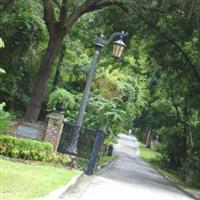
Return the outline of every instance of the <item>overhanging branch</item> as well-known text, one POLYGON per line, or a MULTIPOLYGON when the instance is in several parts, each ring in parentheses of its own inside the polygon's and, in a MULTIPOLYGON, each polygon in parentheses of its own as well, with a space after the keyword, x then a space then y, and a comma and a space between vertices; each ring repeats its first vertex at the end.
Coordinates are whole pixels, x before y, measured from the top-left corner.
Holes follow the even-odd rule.
POLYGON ((182 54, 186 61, 188 63, 192 70, 198 82, 200 83, 200 75, 198 71, 196 66, 193 63, 188 55, 181 46, 177 43, 171 38, 168 35, 161 31, 159 29, 156 25, 152 23, 148 20, 139 14, 138 13, 138 17, 147 24, 159 34, 160 34, 161 37, 165 39, 170 43, 182 54))
MULTIPOLYGON (((120 8, 125 10, 124 4, 122 2, 116 1, 105 1, 89 0, 91 1, 86 1, 86 3, 82 5, 73 12, 68 18, 67 25, 68 27, 72 27, 75 21, 79 18, 86 13, 91 12, 102 9, 103 8, 112 6, 116 6, 120 7, 120 8)), ((127 9, 126 10, 127 12, 127 9)))

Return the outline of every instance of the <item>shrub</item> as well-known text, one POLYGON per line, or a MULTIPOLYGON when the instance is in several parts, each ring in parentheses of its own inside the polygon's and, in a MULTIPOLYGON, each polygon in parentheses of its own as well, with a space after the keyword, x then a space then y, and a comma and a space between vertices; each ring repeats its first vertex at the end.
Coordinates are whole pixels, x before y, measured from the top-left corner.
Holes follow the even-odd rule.
POLYGON ((157 142, 153 142, 152 145, 151 145, 153 150, 160 153, 161 151, 162 153, 163 147, 163 146, 160 142, 156 141, 157 142))
POLYGON ((4 135, 0 135, 0 154, 13 158, 19 158, 28 160, 32 160, 47 161, 49 160, 53 152, 53 148, 51 144, 46 142, 30 140, 31 139, 18 138, 10 136, 4 135))
POLYGON ((2 39, 0 37, 0 48, 4 48, 4 43, 2 39))
POLYGON ((27 160, 41 161, 50 162, 57 165, 67 166, 72 167, 73 163, 73 162, 72 158, 68 155, 64 154, 57 154, 53 153, 53 148, 51 144, 47 142, 38 141, 27 139, 21 138, 17 138, 12 136, 4 135, 0 135, 0 154, 6 156, 13 158, 17 158, 27 160))
POLYGON ((57 104, 58 103, 62 103, 64 107, 63 109, 65 110, 70 109, 74 107, 75 103, 74 99, 73 94, 72 94, 66 90, 62 88, 58 88, 58 89, 52 92, 49 97, 48 104, 48 108, 52 110, 53 109, 54 111, 57 104))
POLYGON ((198 152, 194 150, 190 152, 188 150, 188 156, 186 162, 185 160, 184 166, 178 171, 182 172, 180 174, 188 184, 193 185, 199 188, 200 188, 200 157, 198 152))
POLYGON ((6 103, 0 103, 0 135, 5 134, 6 134, 9 129, 10 123, 10 116, 8 112, 5 112, 3 108, 4 108, 5 104, 6 103))
POLYGON ((88 160, 84 158, 78 157, 77 158, 75 161, 75 165, 74 163, 75 167, 75 168, 80 169, 78 170, 86 171, 88 166, 88 160))
POLYGON ((60 154, 60 153, 58 154, 52 154, 49 160, 49 162, 51 162, 55 164, 66 166, 71 166, 72 164, 72 158, 68 155, 64 154, 60 154))

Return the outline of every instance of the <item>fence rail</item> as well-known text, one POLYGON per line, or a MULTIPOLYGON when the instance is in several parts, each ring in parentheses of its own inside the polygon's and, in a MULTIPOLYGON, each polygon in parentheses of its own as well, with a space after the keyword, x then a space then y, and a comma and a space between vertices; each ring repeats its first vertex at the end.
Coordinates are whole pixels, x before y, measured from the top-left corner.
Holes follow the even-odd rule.
POLYGON ((87 175, 92 175, 96 167, 100 154, 101 148, 103 144, 104 136, 104 131, 102 130, 98 130, 90 128, 83 127, 79 127, 73 124, 69 123, 65 123, 59 144, 58 148, 58 152, 65 153, 67 153, 67 147, 68 147, 71 140, 73 134, 78 127, 80 130, 80 134, 78 139, 77 150, 77 164, 80 169, 84 171, 87 175))

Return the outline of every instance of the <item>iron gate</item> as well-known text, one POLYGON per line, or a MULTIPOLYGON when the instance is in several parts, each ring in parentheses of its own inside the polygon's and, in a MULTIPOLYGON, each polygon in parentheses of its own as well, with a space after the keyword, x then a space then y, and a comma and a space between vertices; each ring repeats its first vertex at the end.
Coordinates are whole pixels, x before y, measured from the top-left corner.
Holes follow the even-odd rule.
MULTIPOLYGON (((93 173, 96 168, 97 164, 100 154, 101 148, 103 144, 104 136, 104 131, 102 130, 98 130, 89 128, 81 127, 80 130, 80 134, 78 139, 77 150, 77 160, 76 160, 78 168, 79 168, 84 171, 87 175, 89 175, 93 174, 93 173)), ((70 141, 73 133, 78 128, 75 124, 65 123, 59 144, 58 148, 58 152, 64 153, 68 153, 66 151, 70 141)))

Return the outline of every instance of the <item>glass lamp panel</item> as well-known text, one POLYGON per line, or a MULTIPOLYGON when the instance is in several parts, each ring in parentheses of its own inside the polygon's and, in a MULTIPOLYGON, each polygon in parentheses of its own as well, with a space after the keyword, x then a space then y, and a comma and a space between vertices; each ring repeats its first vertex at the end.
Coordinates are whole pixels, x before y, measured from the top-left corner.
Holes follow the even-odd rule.
POLYGON ((119 55, 118 53, 119 59, 122 55, 124 50, 124 46, 120 46, 119 51, 119 55))
POLYGON ((113 44, 113 56, 115 57, 116 56, 117 46, 116 44, 113 44))
POLYGON ((118 44, 114 44, 113 47, 113 56, 118 58, 119 57, 120 47, 118 44))
POLYGON ((116 50, 115 57, 119 58, 119 56, 120 46, 118 45, 116 45, 116 50))
POLYGON ((120 58, 123 52, 124 48, 124 47, 120 45, 116 45, 114 55, 115 57, 120 58))

